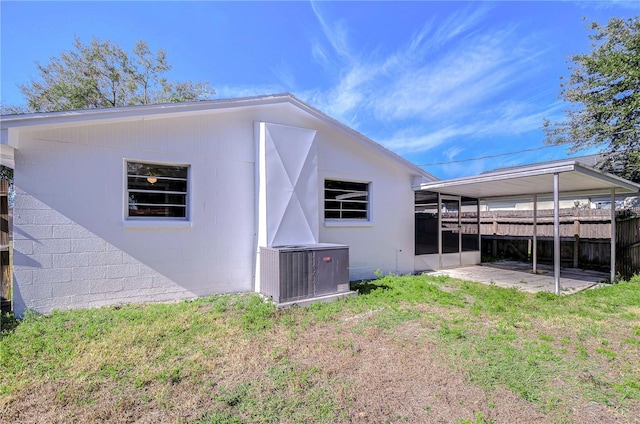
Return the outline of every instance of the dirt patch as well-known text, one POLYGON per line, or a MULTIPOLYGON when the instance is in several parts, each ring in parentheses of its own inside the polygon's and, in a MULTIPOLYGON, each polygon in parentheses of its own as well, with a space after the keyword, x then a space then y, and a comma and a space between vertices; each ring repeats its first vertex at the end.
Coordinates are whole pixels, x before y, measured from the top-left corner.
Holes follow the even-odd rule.
POLYGON ((299 339, 297 345, 304 348, 292 352, 292 356, 299 362, 308 366, 319 366, 327 373, 341 376, 341 381, 349 382, 341 400, 348 422, 359 423, 383 422, 448 423, 469 419, 472 423, 479 417, 497 422, 545 422, 545 417, 535 405, 517 398, 513 393, 505 391, 488 394, 483 389, 468 384, 462 375, 458 374, 445 365, 434 344, 421 336, 423 329, 419 324, 412 323, 396 328, 391 333, 372 327, 360 332, 347 329, 335 334, 335 328, 325 327, 309 332, 299 339))

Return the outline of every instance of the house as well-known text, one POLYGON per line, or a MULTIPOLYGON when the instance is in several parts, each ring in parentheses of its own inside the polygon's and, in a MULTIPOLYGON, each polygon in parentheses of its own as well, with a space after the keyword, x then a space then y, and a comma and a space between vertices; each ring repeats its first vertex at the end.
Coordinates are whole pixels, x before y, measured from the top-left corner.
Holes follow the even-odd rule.
MULTIPOLYGON (((287 246, 348 246, 348 280, 372 278, 377 270, 402 274, 480 263, 479 202, 528 196, 552 195, 556 206, 560 193, 598 193, 603 194, 638 193, 640 186, 571 161, 530 166, 444 182, 289 94, 235 99, 119 108, 3 116, 1 121, 0 160, 14 169, 15 197, 13 215, 13 309, 19 316, 28 308, 45 314, 54 309, 80 308, 131 302, 164 301, 229 292, 264 291, 261 269, 266 250, 287 246)), ((320 262, 333 260, 321 255, 320 262)))
POLYGON ((413 186, 436 178, 360 134, 288 94, 227 100, 7 116, 2 119, 2 153, 5 163, 14 166, 15 198, 13 217, 14 251, 14 310, 20 315, 27 307, 44 313, 57 309, 99 306, 126 302, 163 301, 211 294, 260 290, 259 265, 260 247, 322 243, 349 245, 349 279, 354 280, 373 277, 375 271, 407 273, 414 271, 413 186))

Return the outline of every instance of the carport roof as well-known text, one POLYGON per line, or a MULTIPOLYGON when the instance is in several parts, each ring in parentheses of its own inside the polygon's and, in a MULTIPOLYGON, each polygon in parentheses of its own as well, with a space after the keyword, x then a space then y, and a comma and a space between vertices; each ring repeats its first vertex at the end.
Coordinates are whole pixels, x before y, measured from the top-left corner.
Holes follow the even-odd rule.
POLYGON ((610 194, 613 188, 616 194, 631 194, 640 192, 640 185, 611 174, 606 173, 584 165, 574 160, 559 161, 543 163, 494 171, 471 177, 425 183, 421 184, 418 189, 446 194, 464 196, 487 200, 495 198, 514 197, 529 197, 533 195, 539 195, 552 194, 554 190, 553 175, 559 174, 560 193, 564 196, 610 194))

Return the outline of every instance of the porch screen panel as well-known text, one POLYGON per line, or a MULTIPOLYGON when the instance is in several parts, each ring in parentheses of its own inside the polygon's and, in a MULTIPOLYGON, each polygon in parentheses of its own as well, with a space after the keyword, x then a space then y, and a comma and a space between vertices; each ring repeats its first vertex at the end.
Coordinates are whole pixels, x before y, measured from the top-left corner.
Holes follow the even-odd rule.
POLYGON ((442 254, 451 253, 458 253, 460 250, 460 239, 459 216, 460 213, 458 201, 442 200, 442 213, 441 217, 442 231, 442 254))
POLYGON ((479 246, 478 233, 479 227, 478 204, 478 199, 463 197, 461 200, 461 212, 462 250, 463 252, 470 251, 480 251, 479 246))
POLYGON ((438 254, 438 198, 436 193, 426 192, 415 192, 415 255, 434 254, 438 254))

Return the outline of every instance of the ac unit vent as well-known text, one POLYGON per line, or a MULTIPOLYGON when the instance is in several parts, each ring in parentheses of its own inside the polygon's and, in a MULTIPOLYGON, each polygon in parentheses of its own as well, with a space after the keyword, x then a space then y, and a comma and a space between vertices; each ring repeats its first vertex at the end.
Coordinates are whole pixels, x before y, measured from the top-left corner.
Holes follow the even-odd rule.
POLYGON ((316 244, 312 245, 305 245, 266 247, 260 248, 261 284, 261 292, 272 297, 276 303, 289 302, 340 293, 349 292, 348 251, 348 246, 329 244, 316 244))

